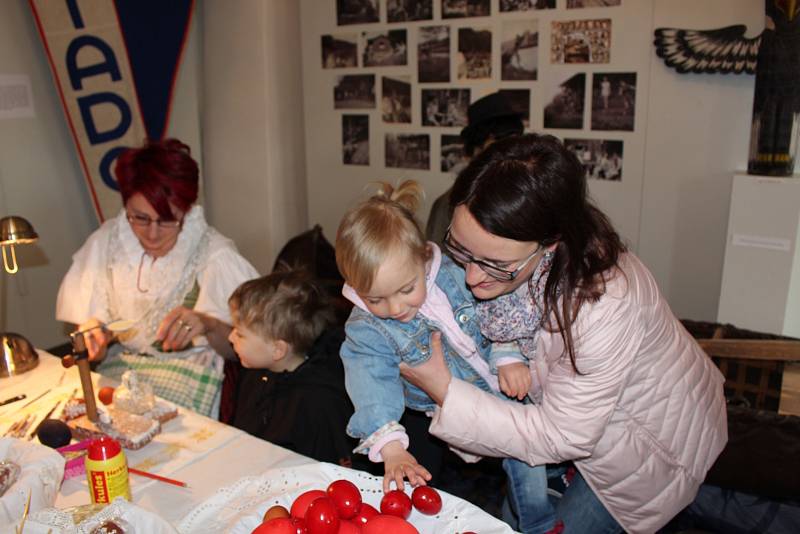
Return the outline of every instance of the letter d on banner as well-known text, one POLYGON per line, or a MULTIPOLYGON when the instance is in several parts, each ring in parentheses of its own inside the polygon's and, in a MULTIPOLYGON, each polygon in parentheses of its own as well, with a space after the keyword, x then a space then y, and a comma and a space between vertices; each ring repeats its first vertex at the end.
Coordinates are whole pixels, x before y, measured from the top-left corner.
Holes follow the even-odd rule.
POLYGON ((146 135, 124 39, 119 24, 114 2, 107 0, 29 0, 46 51, 98 218, 101 222, 117 213, 122 205, 111 170, 112 162, 124 147, 140 146, 146 135))

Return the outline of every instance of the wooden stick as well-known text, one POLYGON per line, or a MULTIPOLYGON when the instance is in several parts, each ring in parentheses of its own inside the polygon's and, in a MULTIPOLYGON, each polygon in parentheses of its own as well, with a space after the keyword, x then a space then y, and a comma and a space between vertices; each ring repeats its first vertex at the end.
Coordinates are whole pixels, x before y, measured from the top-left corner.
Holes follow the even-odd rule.
POLYGON ((128 470, 131 473, 163 482, 171 484, 182 487, 188 487, 188 485, 184 482, 169 478, 145 471, 140 470, 135 468, 129 467, 128 470))

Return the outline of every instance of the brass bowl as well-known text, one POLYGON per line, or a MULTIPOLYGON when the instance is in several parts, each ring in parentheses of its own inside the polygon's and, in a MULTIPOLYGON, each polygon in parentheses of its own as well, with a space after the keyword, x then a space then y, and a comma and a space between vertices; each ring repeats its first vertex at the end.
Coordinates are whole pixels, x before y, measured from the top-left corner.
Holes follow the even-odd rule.
POLYGON ((7 377, 21 374, 34 368, 38 365, 39 359, 37 353, 29 341, 21 335, 13 333, 2 333, 0 336, 0 377, 7 377))

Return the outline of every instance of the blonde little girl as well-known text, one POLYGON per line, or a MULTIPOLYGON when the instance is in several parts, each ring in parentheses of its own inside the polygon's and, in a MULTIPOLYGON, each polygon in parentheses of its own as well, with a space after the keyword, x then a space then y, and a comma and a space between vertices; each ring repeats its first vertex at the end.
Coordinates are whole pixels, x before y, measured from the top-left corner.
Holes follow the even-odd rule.
MULTIPOLYGON (((361 440, 355 452, 367 454, 372 461, 385 463, 384 489, 388 491, 392 480, 402 489, 404 477, 413 485, 425 484, 431 475, 407 450, 409 439, 399 421, 406 408, 431 413, 436 405, 426 393, 400 378, 399 367, 401 361, 412 366, 430 358, 431 337, 439 331, 446 360, 452 374, 485 390, 501 396, 497 373, 502 377, 503 389, 511 395, 522 397, 530 384, 530 372, 524 356, 505 347, 495 352, 503 356, 492 358, 492 345, 480 333, 473 295, 465 284, 465 272, 440 251, 436 244, 426 241, 413 215, 422 197, 419 184, 408 180, 395 189, 383 183, 377 193, 347 213, 340 224, 336 240, 336 262, 346 282, 343 293, 355 305, 346 325, 346 339, 341 348, 346 388, 356 410, 347 425, 347 433, 361 440)), ((554 513, 547 496, 545 466, 532 467, 515 459, 506 459, 503 464, 508 477, 510 504, 519 521, 521 532, 544 532, 553 527, 554 513)))

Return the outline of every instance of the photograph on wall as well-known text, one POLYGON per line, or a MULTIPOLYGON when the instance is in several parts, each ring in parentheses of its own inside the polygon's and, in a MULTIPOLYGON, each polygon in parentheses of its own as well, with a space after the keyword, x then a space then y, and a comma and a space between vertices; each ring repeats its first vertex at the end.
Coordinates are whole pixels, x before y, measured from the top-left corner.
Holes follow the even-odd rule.
POLYGON ((351 165, 369 165, 369 115, 352 115, 342 114, 342 141, 343 163, 351 165))
POLYGON ((552 21, 551 44, 551 63, 608 63, 610 59, 611 33, 611 19, 596 19, 592 20, 552 21))
POLYGON ((428 26, 419 28, 418 41, 418 73, 417 82, 422 83, 433 83, 450 82, 450 31, 448 26, 428 26))
POLYGON ((566 5, 567 9, 574 8, 608 7, 617 6, 621 5, 621 0, 568 0, 566 5))
POLYGON ((523 80, 536 80, 538 69, 538 20, 508 20, 503 23, 501 47, 501 79, 506 81, 523 80))
POLYGON ((492 36, 490 28, 458 28, 458 42, 457 79, 491 79, 491 55, 492 36))
POLYGON ((502 94, 515 112, 520 114, 525 128, 529 128, 530 124, 530 99, 531 91, 528 89, 502 89, 497 92, 502 94))
POLYGON ((552 96, 544 110, 544 128, 583 129, 583 122, 586 76, 584 72, 572 76, 551 89, 550 93, 552 96))
POLYGON ((322 65, 324 69, 357 67, 357 40, 358 38, 356 34, 350 34, 346 35, 324 35, 321 37, 322 53, 322 65))
POLYGON ((379 0, 336 0, 337 16, 337 24, 340 25, 358 24, 379 22, 380 18, 379 5, 379 0))
POLYGON ((407 65, 406 29, 400 30, 392 30, 380 32, 362 32, 363 46, 363 67, 395 66, 407 65))
POLYGON ((635 119, 636 73, 594 73, 592 84, 592 107, 591 130, 616 130, 633 131, 635 119))
POLYGON ((441 172, 457 174, 466 167, 467 161, 464 152, 463 141, 459 135, 443 134, 441 137, 441 162, 440 166, 441 172))
POLYGON ((422 126, 463 127, 467 125, 467 112, 470 102, 470 89, 422 89, 421 94, 422 126))
POLYGON ((503 12, 526 11, 530 10, 553 9, 556 7, 556 0, 500 0, 500 11, 503 12))
POLYGON ((433 17, 433 0, 387 0, 387 19, 389 23, 424 20, 431 20, 433 17))
POLYGON ((385 167, 412 169, 422 169, 426 170, 430 169, 430 139, 428 134, 393 134, 387 133, 385 136, 385 167))
POLYGON ((491 14, 491 0, 441 0, 442 19, 487 16, 491 14))
POLYGON ((338 76, 334 90, 334 109, 355 109, 376 108, 375 95, 375 76, 371 74, 369 75, 348 75, 338 76))
POLYGON ((383 121, 389 123, 411 123, 411 85, 409 76, 394 76, 394 77, 382 76, 382 86, 381 105, 383 121))
POLYGON ((590 139, 567 139, 564 140, 564 146, 574 153, 583 166, 586 179, 621 181, 622 175, 623 147, 623 141, 590 139))

